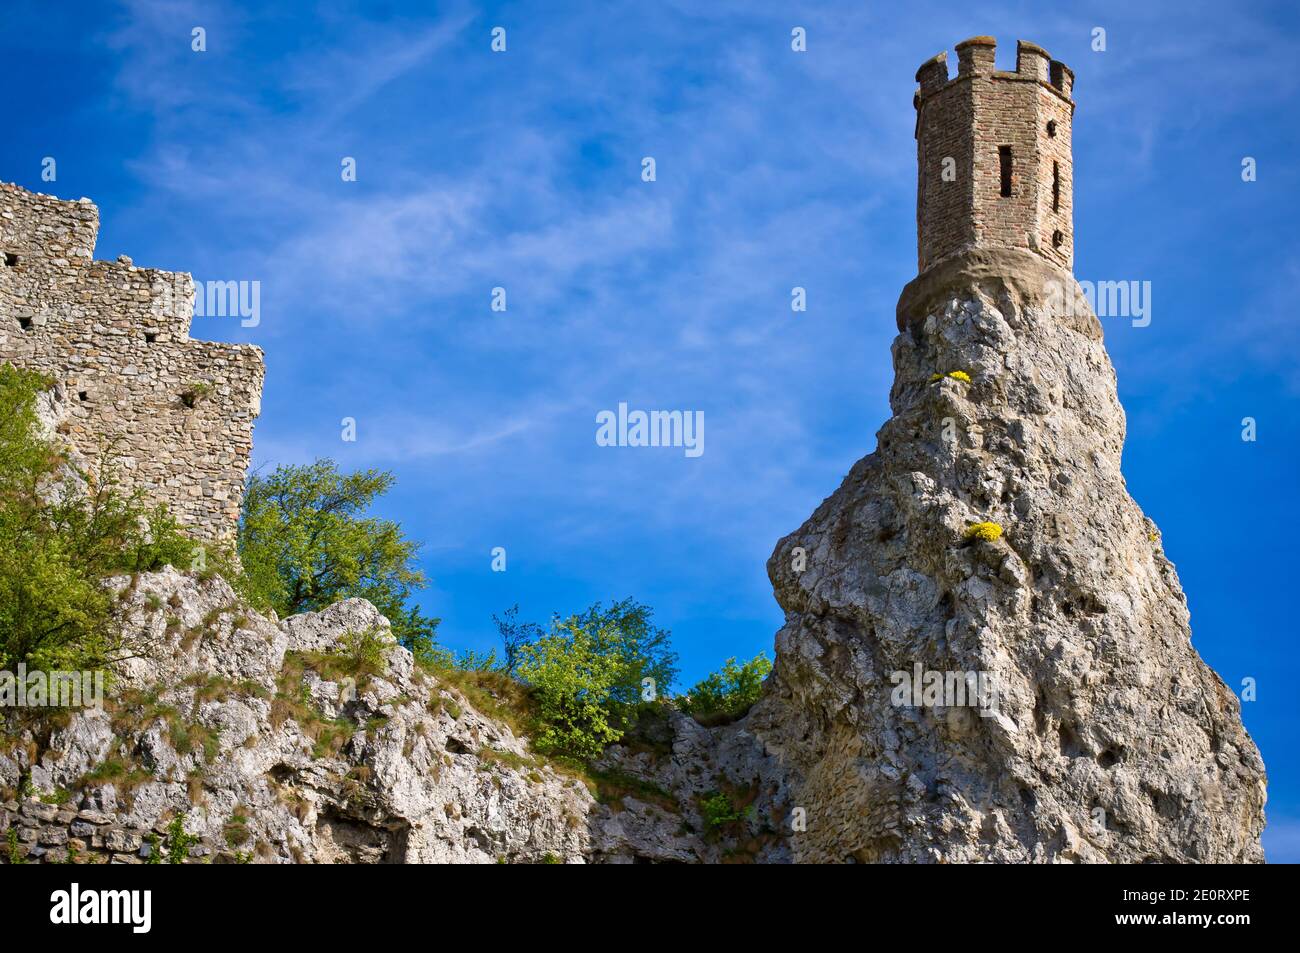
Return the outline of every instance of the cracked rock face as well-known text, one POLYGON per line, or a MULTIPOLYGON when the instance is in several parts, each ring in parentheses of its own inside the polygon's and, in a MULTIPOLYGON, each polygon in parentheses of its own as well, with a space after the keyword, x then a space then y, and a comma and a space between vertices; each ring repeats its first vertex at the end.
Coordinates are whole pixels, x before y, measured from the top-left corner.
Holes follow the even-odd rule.
POLYGON ((29 860, 66 858, 70 833, 79 857, 134 863, 149 855, 148 837, 165 832, 167 820, 181 816, 187 832, 201 839, 192 854, 227 861, 357 863, 582 861, 591 841, 585 818, 596 805, 584 785, 531 757, 524 740, 474 709, 458 691, 416 669, 409 651, 391 642, 386 621, 370 603, 354 599, 277 624, 239 607, 235 594, 220 577, 205 581, 170 569, 116 582, 135 657, 126 662, 106 708, 78 710, 48 738, 26 737, 0 755, 0 784, 15 788, 26 771, 35 793, 76 792, 76 799, 56 806, 12 801, 0 806, 0 828, 16 822, 29 860), (372 629, 388 640, 382 674, 349 687, 345 677, 328 678, 294 659, 335 649, 344 635, 372 629), (87 783, 86 776, 115 763, 122 769, 87 783))
POLYGON ((392 642, 387 621, 368 601, 354 599, 276 623, 244 607, 226 581, 168 569, 108 582, 119 596, 128 656, 120 666, 103 708, 78 709, 54 723, 10 724, 0 740, 0 788, 30 787, 26 797, 0 801, 0 834, 16 827, 19 856, 26 861, 140 863, 173 843, 168 826, 178 818, 197 841, 189 850, 191 861, 297 863, 682 863, 789 860, 779 832, 783 814, 780 769, 743 725, 708 730, 677 711, 666 710, 653 745, 613 745, 600 766, 617 782, 597 800, 587 783, 540 758, 504 722, 481 713, 459 688, 417 668, 409 651, 392 642), (354 679, 330 667, 347 634, 376 631, 385 642, 381 675, 354 679), (701 798, 722 788, 735 792, 744 817, 719 830, 710 829, 701 815, 701 798))
POLYGON ((893 416, 879 432, 877 451, 863 459, 803 526, 779 543, 767 567, 787 620, 777 636, 777 662, 763 699, 746 722, 784 762, 791 805, 807 809, 807 831, 790 837, 794 860, 829 862, 1261 862, 1265 767, 1241 723, 1238 699, 1191 647, 1187 604, 1157 530, 1128 494, 1119 469, 1125 422, 1098 322, 1067 275, 1017 252, 972 256, 928 273, 904 290, 894 353, 893 416), (915 675, 941 672, 952 691, 898 701, 899 671, 915 675), (966 674, 989 690, 975 703, 955 690, 966 674), (1003 534, 993 539, 967 538, 977 523, 997 523, 1003 534))

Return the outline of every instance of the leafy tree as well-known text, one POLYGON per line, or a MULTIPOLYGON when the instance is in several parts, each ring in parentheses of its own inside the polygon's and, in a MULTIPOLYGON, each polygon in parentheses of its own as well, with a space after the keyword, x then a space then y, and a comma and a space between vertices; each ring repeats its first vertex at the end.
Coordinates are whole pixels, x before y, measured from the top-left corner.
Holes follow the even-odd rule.
POLYGON ((372 504, 393 486, 394 475, 372 469, 343 475, 332 460, 319 460, 308 466, 281 466, 268 476, 252 475, 248 480, 237 543, 251 601, 283 616, 321 609, 344 598, 357 597, 369 600, 390 620, 397 639, 422 659, 440 658, 436 638, 438 619, 425 617, 408 601, 413 592, 426 586, 425 576, 414 566, 420 544, 405 538, 398 523, 367 515, 372 504))
POLYGON ((596 603, 570 620, 571 624, 595 634, 602 651, 619 661, 619 673, 610 695, 613 702, 625 706, 634 706, 642 699, 646 678, 653 681, 654 699, 667 697, 677 675, 677 654, 670 649, 671 632, 656 627, 651 623, 652 609, 629 598, 615 603, 605 610, 601 603, 596 603))
POLYGON ((621 738, 643 697, 644 678, 654 679, 657 699, 676 677, 676 655, 669 648, 670 633, 651 625, 651 609, 628 598, 606 609, 599 603, 567 619, 554 618, 550 632, 518 647, 517 676, 532 687, 542 727, 534 741, 539 750, 586 758, 595 757, 609 744, 621 738))
POLYGON ((532 686, 541 728, 532 741, 539 751, 588 758, 597 757, 606 745, 618 740, 623 733, 612 724, 612 698, 622 670, 622 660, 608 652, 607 645, 598 634, 569 621, 561 622, 557 620, 551 632, 522 648, 518 665, 519 676, 532 686))
MULTIPOLYGON (((0 668, 11 668, 22 661, 33 668, 88 669, 111 663, 121 639, 112 615, 113 599, 102 583, 109 574, 157 570, 168 563, 188 568, 197 549, 162 508, 147 509, 141 493, 127 494, 121 490, 110 446, 91 473, 76 473, 53 442, 37 432, 36 402, 39 394, 53 383, 40 375, 0 364, 0 668)), ((211 554, 215 565, 223 563, 220 552, 211 554)))
POLYGON ((678 701, 682 710, 701 719, 735 718, 744 714, 759 698, 764 680, 773 668, 765 654, 761 653, 744 664, 737 664, 736 658, 728 658, 720 671, 712 673, 696 685, 678 701))

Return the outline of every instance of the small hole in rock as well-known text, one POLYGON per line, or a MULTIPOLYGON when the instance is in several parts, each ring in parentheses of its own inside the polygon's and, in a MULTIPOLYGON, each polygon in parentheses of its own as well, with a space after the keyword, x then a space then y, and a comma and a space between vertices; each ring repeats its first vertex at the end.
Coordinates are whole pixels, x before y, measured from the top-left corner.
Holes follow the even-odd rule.
POLYGON ((18 319, 21 330, 26 331, 30 330, 33 326, 33 319, 30 317, 21 317, 18 319))
POLYGON ((85 402, 89 400, 89 396, 87 391, 79 391, 78 396, 79 400, 85 402))
POLYGON ((145 339, 147 343, 155 343, 157 340, 157 334, 153 332, 145 332, 145 339))
POLYGON ((18 258, 16 254, 10 253, 5 253, 4 258, 5 266, 10 267, 16 267, 18 263, 18 258))

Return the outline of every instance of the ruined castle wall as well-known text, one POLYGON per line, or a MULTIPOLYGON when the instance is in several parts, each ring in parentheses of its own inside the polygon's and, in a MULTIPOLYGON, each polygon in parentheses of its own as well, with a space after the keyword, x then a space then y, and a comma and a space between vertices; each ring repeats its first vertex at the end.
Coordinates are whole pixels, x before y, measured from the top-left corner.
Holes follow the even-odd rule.
POLYGON ((99 212, 88 200, 66 202, 0 182, 0 250, 6 255, 0 270, 0 361, 46 372, 65 389, 69 415, 60 428, 86 460, 93 463, 110 454, 126 490, 143 490, 151 502, 162 503, 199 538, 228 542, 235 534, 245 475, 251 457, 253 422, 259 413, 264 367, 259 347, 190 340, 193 282, 188 275, 135 267, 126 257, 110 263, 93 259, 99 212))

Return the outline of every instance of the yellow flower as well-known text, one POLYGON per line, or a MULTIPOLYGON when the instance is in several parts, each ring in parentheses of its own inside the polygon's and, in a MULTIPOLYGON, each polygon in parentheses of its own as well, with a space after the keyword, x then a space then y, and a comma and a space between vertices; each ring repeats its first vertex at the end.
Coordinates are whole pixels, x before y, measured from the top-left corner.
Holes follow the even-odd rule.
POLYGON ((956 370, 948 373, 948 377, 967 383, 971 383, 971 378, 967 372, 960 370, 956 370))
POLYGON ((942 380, 944 375, 937 373, 935 373, 930 376, 929 381, 931 383, 942 380))
POLYGON ((992 542, 1000 538, 1004 532, 1002 526, 995 522, 979 522, 969 526, 964 533, 964 538, 968 540, 975 539, 982 541, 992 542))

